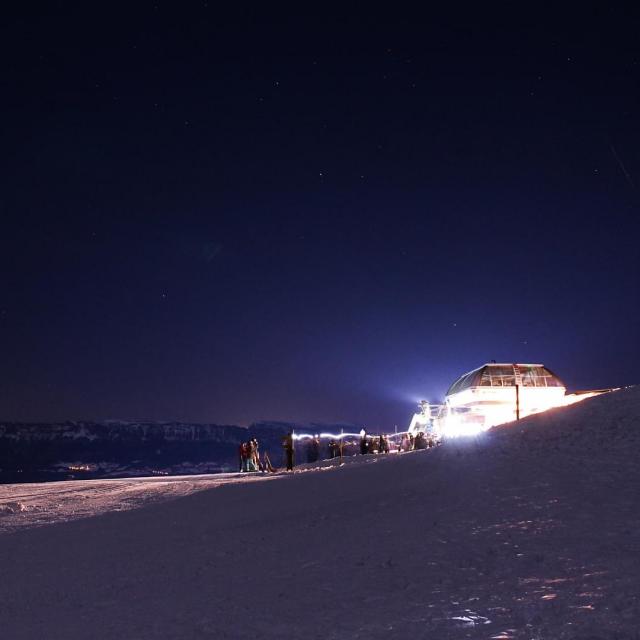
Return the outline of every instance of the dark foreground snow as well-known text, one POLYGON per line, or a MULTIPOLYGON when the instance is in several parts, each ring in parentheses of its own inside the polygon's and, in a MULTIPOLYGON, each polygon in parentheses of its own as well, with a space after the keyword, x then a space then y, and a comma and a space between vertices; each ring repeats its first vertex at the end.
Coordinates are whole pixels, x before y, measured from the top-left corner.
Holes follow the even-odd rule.
MULTIPOLYGON (((176 500, 133 500, 128 511, 113 512, 120 500, 99 501, 89 483, 43 485, 21 503, 25 509, 7 509, 0 521, 6 532, 0 536, 0 637, 7 640, 89 638, 129 639, 318 638, 421 638, 640 639, 640 389, 633 388, 525 420, 476 440, 451 442, 438 449, 293 474, 217 485, 198 492, 198 478, 189 490, 168 491, 176 500), (55 492, 77 491, 57 513, 55 492), (74 520, 72 503, 85 510, 79 515, 104 514, 74 520)), ((0 506, 10 504, 13 487, 2 487, 0 506)))

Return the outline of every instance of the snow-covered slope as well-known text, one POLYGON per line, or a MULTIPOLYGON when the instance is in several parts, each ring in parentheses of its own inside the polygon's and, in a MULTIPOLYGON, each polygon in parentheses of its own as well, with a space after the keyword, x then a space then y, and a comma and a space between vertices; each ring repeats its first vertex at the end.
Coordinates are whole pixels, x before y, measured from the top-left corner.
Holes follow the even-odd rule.
MULTIPOLYGON (((640 389, 633 388, 492 430, 477 441, 452 441, 437 449, 378 458, 369 456, 350 464, 230 484, 127 511, 15 531, 0 536, 0 626, 2 637, 59 639, 82 635, 94 638, 422 638, 635 639, 640 621, 640 538, 639 485, 640 389)), ((50 484, 43 486, 41 500, 46 504, 50 484)), ((7 514, 4 518, 20 518, 28 513, 7 514)))

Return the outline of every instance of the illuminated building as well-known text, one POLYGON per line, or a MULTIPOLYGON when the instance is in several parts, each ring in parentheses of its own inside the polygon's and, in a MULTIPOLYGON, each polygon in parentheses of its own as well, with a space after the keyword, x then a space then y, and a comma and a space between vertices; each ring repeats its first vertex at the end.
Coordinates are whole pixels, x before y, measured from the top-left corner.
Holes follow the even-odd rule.
POLYGON ((582 391, 566 394, 566 386, 554 373, 542 364, 517 364, 492 362, 484 365, 461 376, 449 387, 443 405, 431 404, 423 400, 419 405, 419 411, 413 416, 408 433, 422 432, 435 437, 473 435, 497 425, 509 422, 553 408, 570 405, 588 398, 615 390, 611 388, 582 391))
POLYGON ((438 430, 444 435, 460 435, 476 433, 496 425, 508 422, 555 407, 567 405, 565 397, 566 389, 564 383, 552 372, 542 364, 488 363, 463 375, 452 384, 447 393, 436 420, 438 430))

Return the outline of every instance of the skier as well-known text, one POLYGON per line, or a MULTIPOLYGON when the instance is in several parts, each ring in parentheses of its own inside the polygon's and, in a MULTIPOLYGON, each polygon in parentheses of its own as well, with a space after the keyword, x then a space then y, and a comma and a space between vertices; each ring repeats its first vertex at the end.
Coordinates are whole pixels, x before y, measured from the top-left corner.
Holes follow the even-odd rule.
POLYGON ((360 451, 361 455, 364 455, 368 453, 368 446, 367 441, 366 430, 363 428, 360 432, 361 439, 360 440, 360 451))
POLYGON ((316 436, 310 440, 307 451, 307 462, 311 463, 318 462, 320 455, 320 442, 318 436, 316 436))
POLYGON ((285 452, 286 462, 286 467, 287 471, 293 471, 294 465, 294 446, 293 433, 289 432, 283 439, 283 447, 285 452))
POLYGON ((259 459, 260 459, 259 452, 259 446, 258 442, 256 438, 253 438, 251 442, 252 442, 253 454, 253 462, 255 469, 253 470, 259 470, 260 466, 259 459))
POLYGON ((239 471, 242 472, 244 471, 245 459, 245 452, 244 443, 240 443, 239 448, 238 446, 239 467, 239 471))
POLYGON ((246 466, 246 471, 248 472, 252 471, 256 471, 255 462, 255 446, 252 440, 249 440, 246 444, 247 449, 246 466))
POLYGON ((247 442, 243 442, 240 446, 241 470, 244 472, 248 471, 248 462, 249 450, 247 442))

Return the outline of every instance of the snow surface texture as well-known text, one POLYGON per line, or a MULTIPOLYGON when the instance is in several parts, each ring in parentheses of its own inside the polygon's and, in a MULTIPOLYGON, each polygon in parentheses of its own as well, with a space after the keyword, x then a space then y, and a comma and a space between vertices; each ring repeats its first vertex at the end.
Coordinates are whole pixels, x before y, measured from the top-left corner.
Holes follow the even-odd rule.
POLYGON ((470 441, 451 441, 436 449, 382 457, 366 456, 351 464, 261 478, 229 476, 212 489, 149 504, 143 496, 168 491, 171 496, 196 490, 206 479, 189 478, 191 488, 171 489, 186 479, 138 480, 140 493, 134 501, 143 507, 70 521, 69 509, 51 510, 46 518, 32 515, 62 501, 60 491, 79 491, 78 505, 89 504, 82 515, 121 507, 116 481, 44 484, 25 496, 26 485, 4 487, 0 504, 21 503, 27 508, 0 514, 0 523, 23 522, 23 527, 0 535, 0 637, 12 640, 82 636, 101 639, 386 638, 439 638, 628 640, 640 638, 640 495, 640 388, 632 388, 523 420, 470 441), (94 496, 106 487, 116 495, 115 499, 94 496))
POLYGON ((94 516, 113 511, 125 511, 223 485, 239 482, 246 483, 261 478, 253 474, 245 475, 233 473, 231 474, 198 475, 97 480, 82 480, 65 482, 33 483, 0 485, 0 533, 94 516), (2 517, 20 513, 20 517, 2 517))

